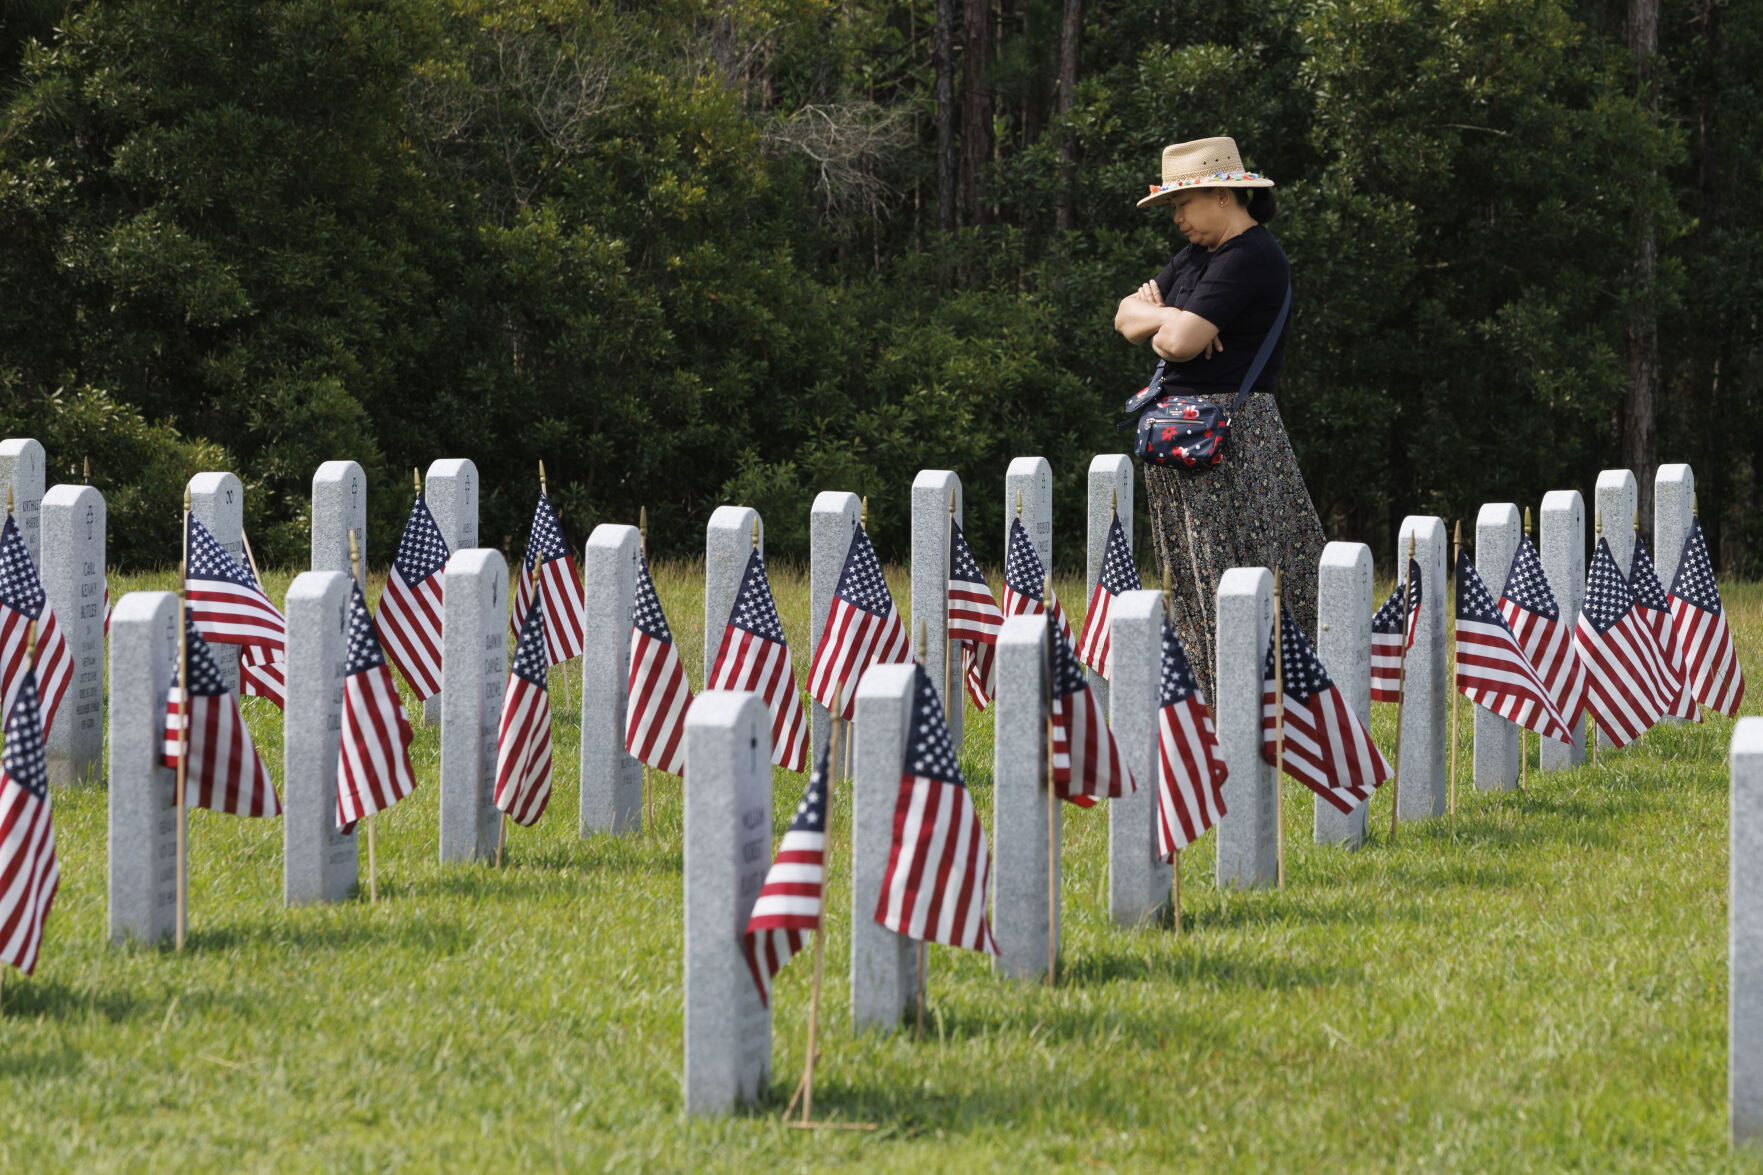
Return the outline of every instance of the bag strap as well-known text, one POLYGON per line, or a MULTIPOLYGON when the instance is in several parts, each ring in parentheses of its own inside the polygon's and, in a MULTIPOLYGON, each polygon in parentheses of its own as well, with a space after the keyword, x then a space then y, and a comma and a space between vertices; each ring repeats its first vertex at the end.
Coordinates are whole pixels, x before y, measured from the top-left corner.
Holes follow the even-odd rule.
POLYGON ((1254 384, 1270 359, 1272 351, 1282 334, 1289 315, 1292 298, 1291 287, 1289 281, 1283 302, 1272 328, 1264 338, 1245 376, 1240 389, 1231 404, 1228 419, 1234 417, 1252 390, 1254 384))

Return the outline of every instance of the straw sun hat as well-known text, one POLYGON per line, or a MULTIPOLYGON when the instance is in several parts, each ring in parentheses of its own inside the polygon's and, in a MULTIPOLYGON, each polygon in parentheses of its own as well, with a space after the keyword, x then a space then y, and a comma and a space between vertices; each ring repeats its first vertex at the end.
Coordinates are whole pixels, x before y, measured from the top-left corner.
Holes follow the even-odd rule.
POLYGON ((1263 188, 1275 186, 1273 181, 1245 169, 1234 138, 1221 136, 1168 145, 1162 153, 1162 183, 1150 185, 1150 194, 1138 201, 1137 206, 1141 208, 1169 201, 1185 190, 1206 187, 1232 187, 1263 188))

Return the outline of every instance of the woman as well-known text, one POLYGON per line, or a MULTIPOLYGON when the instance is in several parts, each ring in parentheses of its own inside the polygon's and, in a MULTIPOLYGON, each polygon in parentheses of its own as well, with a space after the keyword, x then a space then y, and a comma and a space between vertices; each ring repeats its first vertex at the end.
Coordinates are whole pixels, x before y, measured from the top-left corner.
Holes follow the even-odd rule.
MULTIPOLYGON (((1278 321, 1290 289, 1289 263, 1265 224, 1274 217, 1273 182, 1245 169, 1232 139, 1220 137, 1172 145, 1163 151, 1163 179, 1138 206, 1167 205, 1188 243, 1157 276, 1120 301, 1115 328, 1133 344, 1148 342, 1161 362, 1162 393, 1200 396, 1227 404, 1238 393, 1261 346, 1278 321)), ((1310 635, 1315 635, 1318 563, 1325 538, 1272 395, 1284 356, 1283 330, 1241 409, 1234 414, 1222 462, 1196 471, 1148 463, 1144 474, 1159 566, 1169 574, 1174 621, 1204 690, 1213 697, 1215 591, 1225 570, 1237 566, 1280 568, 1284 606, 1310 635)))

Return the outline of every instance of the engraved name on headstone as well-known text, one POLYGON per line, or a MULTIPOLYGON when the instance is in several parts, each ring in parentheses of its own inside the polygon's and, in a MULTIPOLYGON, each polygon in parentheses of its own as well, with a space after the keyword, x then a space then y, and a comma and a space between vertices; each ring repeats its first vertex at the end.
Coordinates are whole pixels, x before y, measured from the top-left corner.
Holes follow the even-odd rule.
POLYGON ((4 508, 5 487, 12 488, 14 515, 26 548, 35 564, 41 567, 40 532, 40 511, 46 483, 46 456, 44 448, 37 440, 29 438, 10 438, 0 441, 0 508, 4 508))

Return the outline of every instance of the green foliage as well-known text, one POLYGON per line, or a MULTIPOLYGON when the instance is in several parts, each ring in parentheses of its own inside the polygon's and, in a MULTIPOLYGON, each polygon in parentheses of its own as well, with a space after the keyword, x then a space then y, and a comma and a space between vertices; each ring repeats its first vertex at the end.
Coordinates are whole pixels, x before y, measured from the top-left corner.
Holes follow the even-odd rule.
MULTIPOLYGON (((1058 4, 1008 0, 988 76, 997 93, 998 157, 980 180, 993 222, 947 235, 936 232, 930 9, 893 0, 622 4, 605 1, 274 0, 219 10, 186 0, 22 5, 0 39, 0 280, 29 295, 0 304, 0 341, 16 429, 51 441, 55 398, 103 396, 147 427, 211 443, 247 482, 252 535, 269 563, 302 557, 308 478, 322 459, 355 458, 374 478, 371 554, 391 554, 411 469, 441 455, 470 455, 484 472, 483 530, 522 541, 542 458, 572 538, 650 507, 658 552, 688 552, 713 506, 736 497, 764 508, 778 555, 804 552, 806 503, 822 488, 868 492, 879 543, 905 542, 906 487, 919 467, 955 468, 983 501, 1013 455, 1045 453, 1058 479, 1060 562, 1079 559, 1084 469, 1091 453, 1121 446, 1109 418, 1151 365, 1111 331, 1113 305, 1175 249, 1168 224, 1133 208, 1166 141, 1228 131, 1280 185, 1277 233, 1293 261, 1297 299, 1280 400, 1330 534, 1385 545, 1399 515, 1421 508, 1461 517, 1486 498, 1529 500, 1611 465, 1637 223, 1661 235, 1662 460, 1689 459, 1724 509, 1704 513, 1732 562, 1763 548, 1752 496, 1763 261, 1754 173, 1763 148, 1752 120, 1763 16, 1717 5, 1697 24, 1664 24, 1657 115, 1602 15, 1555 0, 1252 0, 1225 7, 1140 0, 1087 5, 1081 83, 1066 117, 1055 110, 1058 4), (1073 233, 1053 233, 1065 135, 1077 144, 1073 233)), ((131 565, 168 561, 174 547, 149 530, 117 544, 131 565)), ((971 525, 980 556, 998 558, 1000 529, 971 525)), ((119 468, 106 485, 147 491, 119 468)))

